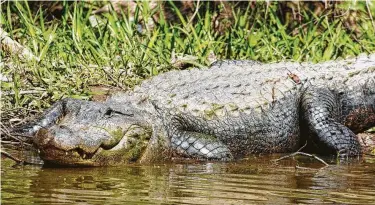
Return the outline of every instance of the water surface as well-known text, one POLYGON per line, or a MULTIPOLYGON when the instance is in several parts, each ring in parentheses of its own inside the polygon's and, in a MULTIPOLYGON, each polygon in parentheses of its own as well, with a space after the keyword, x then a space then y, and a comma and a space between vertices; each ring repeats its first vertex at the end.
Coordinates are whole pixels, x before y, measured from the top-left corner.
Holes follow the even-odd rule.
POLYGON ((125 204, 283 204, 292 203, 315 204, 327 203, 352 204, 375 204, 375 160, 371 158, 365 158, 361 160, 349 163, 332 165, 323 168, 322 164, 312 159, 287 159, 275 164, 272 160, 281 156, 273 155, 272 156, 254 157, 238 162, 225 163, 221 162, 203 162, 199 163, 187 162, 141 166, 142 165, 129 165, 118 167, 84 168, 48 168, 37 166, 13 166, 15 162, 3 158, 1 168, 1 200, 2 204, 125 204))

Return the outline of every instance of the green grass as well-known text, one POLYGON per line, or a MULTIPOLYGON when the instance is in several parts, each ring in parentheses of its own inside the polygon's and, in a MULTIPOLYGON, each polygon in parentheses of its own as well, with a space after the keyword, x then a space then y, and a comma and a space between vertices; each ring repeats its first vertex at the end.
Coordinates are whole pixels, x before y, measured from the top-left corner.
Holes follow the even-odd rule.
MULTIPOLYGON (((172 69, 179 69, 171 62, 173 53, 196 56, 197 60, 188 65, 198 67, 210 64, 209 56, 213 54, 219 59, 252 59, 266 62, 290 59, 297 61, 311 61, 315 62, 367 53, 373 53, 375 49, 375 32, 368 10, 375 16, 375 7, 373 3, 369 8, 364 2, 345 2, 333 11, 329 10, 318 15, 307 9, 300 10, 301 22, 292 19, 286 15, 280 15, 280 3, 272 2, 268 5, 263 1, 248 6, 236 7, 232 10, 233 19, 225 19, 232 24, 227 30, 219 31, 213 28, 212 20, 221 8, 200 10, 192 21, 179 11, 174 2, 163 3, 170 8, 178 19, 173 22, 162 20, 153 28, 145 27, 140 33, 137 29, 138 24, 125 12, 118 14, 111 12, 96 16, 99 22, 98 26, 93 27, 90 23, 91 12, 99 7, 98 2, 90 4, 81 2, 62 2, 63 9, 59 19, 49 19, 47 11, 41 7, 37 9, 30 8, 26 2, 5 2, 3 6, 0 21, 4 30, 9 33, 10 37, 31 50, 41 61, 24 61, 13 55, 2 52, 2 74, 11 80, 1 83, 2 96, 1 101, 2 123, 9 123, 9 119, 22 118, 30 113, 37 113, 63 97, 70 97, 89 100, 94 94, 89 87, 95 85, 116 87, 122 89, 132 88, 144 79, 172 69), (335 18, 335 11, 356 11, 355 25, 348 26, 345 16, 335 18), (24 91, 33 91, 31 94, 24 91)), ((147 20, 156 10, 151 10, 148 2, 140 2, 134 20, 142 16, 147 20)), ((202 8, 208 7, 213 2, 201 2, 202 8)))

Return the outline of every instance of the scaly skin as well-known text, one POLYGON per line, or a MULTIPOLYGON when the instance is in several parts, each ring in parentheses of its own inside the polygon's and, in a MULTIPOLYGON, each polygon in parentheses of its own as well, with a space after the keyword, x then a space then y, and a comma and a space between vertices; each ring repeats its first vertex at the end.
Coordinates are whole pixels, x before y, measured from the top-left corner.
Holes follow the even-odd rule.
POLYGON ((34 137, 34 144, 40 149, 42 158, 47 162, 65 165, 82 165, 97 166, 121 164, 133 161, 145 162, 175 156, 204 159, 231 160, 240 158, 253 153, 293 152, 305 143, 304 138, 308 137, 308 144, 315 145, 313 152, 333 154, 344 156, 356 156, 361 154, 361 147, 355 134, 375 126, 375 54, 368 56, 362 55, 354 59, 333 61, 316 64, 284 62, 268 64, 262 64, 255 61, 221 61, 213 64, 210 69, 198 70, 172 71, 147 80, 130 92, 117 94, 103 103, 66 99, 56 103, 41 118, 16 131, 26 133, 34 137))

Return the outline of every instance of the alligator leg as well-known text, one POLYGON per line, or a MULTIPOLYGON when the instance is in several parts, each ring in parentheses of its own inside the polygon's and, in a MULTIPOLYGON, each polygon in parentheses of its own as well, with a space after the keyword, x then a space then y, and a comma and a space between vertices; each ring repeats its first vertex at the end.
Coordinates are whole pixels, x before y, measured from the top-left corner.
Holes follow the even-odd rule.
POLYGON ((21 135, 27 137, 32 137, 37 133, 39 129, 43 128, 47 128, 50 126, 55 125, 58 120, 59 119, 67 113, 67 110, 72 109, 73 109, 78 106, 74 106, 74 105, 78 105, 82 103, 82 101, 76 99, 66 98, 64 99, 59 101, 54 104, 42 114, 43 115, 34 121, 19 127, 14 128, 11 132, 12 133, 21 135))
POLYGON ((223 161, 229 160, 233 158, 229 149, 221 142, 216 138, 212 136, 196 132, 188 131, 178 130, 173 133, 171 138, 171 142, 172 148, 176 150, 180 154, 182 154, 193 158, 208 159, 225 160, 223 161))
POLYGON ((308 88, 303 95, 301 103, 302 114, 304 119, 313 135, 316 136, 319 142, 328 147, 328 151, 343 157, 360 155, 361 151, 360 145, 356 136, 349 128, 338 122, 337 117, 334 116, 339 116, 339 105, 336 95, 329 90, 322 88, 316 89, 308 88))
POLYGON ((188 157, 204 159, 229 160, 233 158, 233 157, 230 151, 227 146, 214 136, 200 132, 199 130, 194 129, 195 119, 185 115, 186 116, 173 116, 167 129, 169 131, 168 134, 170 138, 171 148, 179 154, 184 155, 188 157))

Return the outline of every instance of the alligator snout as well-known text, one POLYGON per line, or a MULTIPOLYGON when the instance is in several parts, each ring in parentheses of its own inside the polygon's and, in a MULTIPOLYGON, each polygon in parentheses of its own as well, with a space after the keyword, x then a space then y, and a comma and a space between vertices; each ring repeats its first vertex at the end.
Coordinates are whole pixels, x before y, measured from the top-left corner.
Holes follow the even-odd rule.
POLYGON ((54 164, 75 165, 94 165, 92 160, 94 155, 103 150, 108 150, 118 145, 124 136, 121 129, 109 131, 104 128, 96 127, 90 127, 80 126, 79 129, 75 130, 63 125, 56 125, 47 129, 42 127, 36 134, 33 141, 36 146, 40 151, 40 156, 46 163, 53 162, 54 164))

